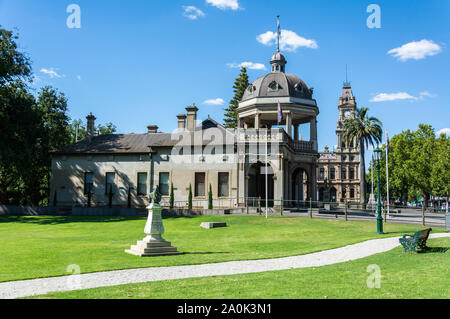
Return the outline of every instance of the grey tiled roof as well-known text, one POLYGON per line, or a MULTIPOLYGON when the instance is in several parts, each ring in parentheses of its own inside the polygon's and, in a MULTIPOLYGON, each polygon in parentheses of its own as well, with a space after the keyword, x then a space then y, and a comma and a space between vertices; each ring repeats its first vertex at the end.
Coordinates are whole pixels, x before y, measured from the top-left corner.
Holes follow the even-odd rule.
POLYGON ((235 135, 210 118, 197 127, 196 133, 186 131, 186 132, 172 134, 168 133, 138 134, 119 134, 95 136, 90 140, 84 140, 69 146, 64 149, 53 154, 109 154, 132 153, 136 154, 149 153, 149 147, 172 147, 176 145, 182 146, 189 145, 210 145, 235 144, 235 135))

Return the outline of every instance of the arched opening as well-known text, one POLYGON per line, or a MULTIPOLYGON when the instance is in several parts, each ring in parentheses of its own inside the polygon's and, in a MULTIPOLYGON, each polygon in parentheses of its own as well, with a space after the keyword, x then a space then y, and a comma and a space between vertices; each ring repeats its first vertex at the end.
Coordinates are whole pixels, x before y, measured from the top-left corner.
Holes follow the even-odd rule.
MULTIPOLYGON (((249 181, 248 182, 248 198, 261 198, 261 205, 263 208, 266 204, 266 164, 259 162, 252 165, 248 172, 249 181)), ((267 193, 268 201, 268 206, 273 208, 274 204, 274 175, 272 167, 268 165, 267 179, 268 183, 268 195, 267 193)))
POLYGON ((292 178, 292 200, 297 201, 305 201, 311 198, 311 190, 310 188, 308 175, 305 169, 301 168, 297 168, 293 173, 292 178))

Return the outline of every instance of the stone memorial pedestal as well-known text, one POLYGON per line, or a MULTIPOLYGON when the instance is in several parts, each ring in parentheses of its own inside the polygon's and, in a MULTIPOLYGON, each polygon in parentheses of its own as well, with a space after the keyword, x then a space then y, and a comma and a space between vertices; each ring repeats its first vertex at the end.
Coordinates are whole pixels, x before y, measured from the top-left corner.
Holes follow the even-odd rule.
POLYGON ((171 243, 166 241, 162 238, 162 235, 165 231, 163 226, 161 212, 162 214, 162 207, 158 204, 151 204, 148 208, 149 213, 147 222, 144 231, 147 236, 142 240, 137 242, 137 244, 132 246, 129 250, 125 250, 125 252, 134 255, 142 257, 160 256, 173 255, 179 255, 184 253, 178 252, 176 247, 171 246, 171 243))

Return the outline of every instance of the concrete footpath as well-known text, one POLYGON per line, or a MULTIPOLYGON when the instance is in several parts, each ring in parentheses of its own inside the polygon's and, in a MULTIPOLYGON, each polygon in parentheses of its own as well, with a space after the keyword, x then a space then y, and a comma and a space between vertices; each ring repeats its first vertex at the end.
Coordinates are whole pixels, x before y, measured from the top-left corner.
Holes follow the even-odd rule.
MULTIPOLYGON (((271 259, 244 261, 234 261, 210 264, 132 269, 66 276, 0 283, 0 299, 10 299, 47 294, 51 292, 61 292, 136 283, 141 283, 168 280, 253 273, 323 266, 355 260, 392 250, 399 245, 399 237, 369 240, 364 242, 335 249, 304 255, 271 259)), ((430 234, 430 238, 450 237, 450 233, 430 234)))

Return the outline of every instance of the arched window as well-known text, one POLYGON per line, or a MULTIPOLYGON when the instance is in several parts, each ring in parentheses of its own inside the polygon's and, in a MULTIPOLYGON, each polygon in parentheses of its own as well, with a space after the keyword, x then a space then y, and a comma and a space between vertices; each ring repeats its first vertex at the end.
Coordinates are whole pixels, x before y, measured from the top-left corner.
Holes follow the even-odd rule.
POLYGON ((269 90, 272 91, 277 91, 282 89, 280 85, 275 81, 272 81, 269 85, 269 90))
POLYGON ((355 191, 352 187, 350 190, 350 198, 353 199, 355 198, 355 191))

